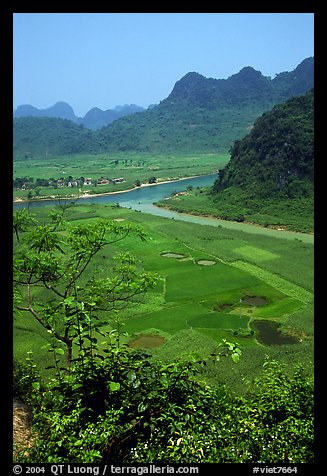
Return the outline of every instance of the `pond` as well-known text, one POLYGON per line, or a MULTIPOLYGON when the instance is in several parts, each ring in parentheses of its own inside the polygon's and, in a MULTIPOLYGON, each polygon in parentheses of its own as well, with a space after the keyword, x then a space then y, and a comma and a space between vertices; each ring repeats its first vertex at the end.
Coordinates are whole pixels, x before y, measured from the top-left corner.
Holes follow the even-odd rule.
POLYGON ((263 297, 249 296, 243 299, 242 298, 242 303, 245 304, 253 306, 263 306, 267 304, 267 299, 263 297))
POLYGON ((198 260, 197 263, 198 265, 207 266, 215 265, 216 263, 217 262, 213 260, 209 260, 201 259, 203 260, 198 260))
POLYGON ((258 333, 257 340, 261 343, 265 345, 273 345, 294 344, 299 343, 298 339, 292 336, 288 336, 281 334, 278 329, 279 323, 275 321, 269 320, 265 320, 261 319, 251 321, 250 326, 258 333))
POLYGON ((180 259, 185 257, 185 255, 177 253, 169 252, 161 254, 162 257, 171 258, 180 259))
POLYGON ((162 345, 165 341, 165 340, 162 336, 150 334, 140 334, 135 338, 130 341, 128 345, 133 348, 145 348, 149 349, 158 347, 162 345))

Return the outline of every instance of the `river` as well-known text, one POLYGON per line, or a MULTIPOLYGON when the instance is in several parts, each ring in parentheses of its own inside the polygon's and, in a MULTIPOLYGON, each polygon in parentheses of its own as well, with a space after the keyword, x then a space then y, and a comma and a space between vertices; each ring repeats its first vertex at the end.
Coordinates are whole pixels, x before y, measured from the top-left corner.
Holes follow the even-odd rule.
MULTIPOLYGON (((155 206, 154 203, 169 197, 172 193, 184 191, 188 186, 197 187, 211 186, 217 178, 217 173, 207 175, 184 179, 176 181, 135 188, 129 191, 85 197, 80 199, 85 203, 119 203, 122 207, 129 208, 151 214, 168 218, 191 222, 198 224, 214 226, 221 226, 226 228, 238 230, 246 232, 267 235, 285 239, 293 239, 297 238, 306 243, 314 243, 314 235, 281 230, 276 230, 253 224, 241 223, 213 218, 196 216, 188 214, 180 213, 155 206)), ((49 205, 54 205, 59 202, 55 200, 30 201, 30 208, 49 205)), ((16 208, 27 207, 27 202, 15 202, 13 206, 16 208)))

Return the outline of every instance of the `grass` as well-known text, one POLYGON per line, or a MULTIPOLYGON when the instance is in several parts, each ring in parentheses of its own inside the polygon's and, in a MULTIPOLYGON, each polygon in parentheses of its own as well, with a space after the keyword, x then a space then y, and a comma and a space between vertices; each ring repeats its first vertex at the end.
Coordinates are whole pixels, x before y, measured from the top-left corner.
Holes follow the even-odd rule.
MULTIPOLYGON (((275 356, 291 365, 302 360, 310 368, 310 357, 313 347, 313 271, 313 246, 299 241, 276 238, 217 227, 206 226, 166 219, 111 206, 91 204, 77 204, 66 212, 72 224, 92 222, 96 218, 110 218, 130 221, 142 226, 149 237, 145 243, 130 237, 98 254, 89 270, 104 278, 112 267, 112 258, 116 252, 130 251, 147 270, 156 272, 160 277, 159 283, 142 302, 121 313, 120 318, 128 335, 124 342, 139 334, 157 334, 165 337, 165 342, 161 347, 151 350, 154 357, 168 360, 179 359, 183 353, 196 352, 207 356, 218 349, 217 345, 224 339, 238 342, 242 349, 242 358, 237 367, 225 359, 219 364, 209 364, 202 376, 206 381, 215 384, 222 381, 230 382, 240 391, 245 388, 242 380, 254 378, 266 355, 275 356), (304 342, 291 346, 264 347, 258 344, 249 325, 252 318, 276 319, 280 322, 282 331, 301 338, 304 342), (242 304, 239 300, 247 296, 257 296, 266 298, 266 305, 257 307, 242 304), (184 259, 165 258, 161 255, 168 252, 182 254, 184 259), (196 264, 200 259, 217 261, 213 266, 203 266, 196 264)), ((16 357, 25 358, 27 350, 33 350, 35 360, 46 376, 45 366, 53 364, 51 358, 42 348, 48 337, 46 332, 29 316, 15 318, 14 351, 16 357)), ((32 210, 42 219, 46 219, 48 206, 32 210)))
POLYGON ((259 278, 267 282, 272 286, 286 294, 305 303, 312 301, 313 297, 313 293, 304 289, 299 286, 284 279, 279 276, 252 264, 241 261, 236 261, 231 264, 237 268, 246 271, 259 278))
MULTIPOLYGON (((152 176, 159 181, 171 180, 198 175, 203 175, 211 173, 224 166, 229 160, 229 154, 191 154, 169 155, 137 153, 114 153, 116 154, 77 155, 38 159, 14 159, 13 172, 14 178, 21 177, 32 177, 34 181, 38 178, 46 179, 55 178, 53 179, 65 178, 71 175, 74 179, 82 177, 96 180, 102 178, 111 179, 117 177, 123 177, 125 182, 105 185, 86 185, 81 188, 81 193, 77 187, 52 188, 48 187, 38 187, 38 196, 44 198, 54 195, 69 196, 80 193, 98 194, 132 189, 137 179, 142 183, 147 183, 152 176)), ((27 199, 29 190, 14 190, 14 197, 23 199, 27 199)), ((32 196, 36 198, 36 192, 32 190, 32 196)))
POLYGON ((236 292, 242 288, 250 286, 259 282, 257 278, 252 276, 245 272, 237 271, 231 266, 220 263, 214 266, 205 266, 201 267, 185 261, 183 269, 174 269, 167 278, 166 302, 180 301, 192 299, 210 299, 214 298, 225 291, 234 290, 236 292))
POLYGON ((277 229, 284 229, 308 233, 312 233, 314 228, 314 211, 313 196, 304 196, 291 199, 272 197, 268 199, 249 199, 249 192, 236 187, 232 187, 215 195, 205 188, 189 191, 187 195, 179 196, 173 196, 166 200, 161 202, 160 206, 181 212, 199 215, 205 215, 232 221, 243 221, 249 223, 255 223, 260 225, 277 229))
POLYGON ((247 246, 242 246, 238 248, 234 248, 233 251, 238 254, 246 258, 250 258, 255 257, 256 261, 259 262, 278 258, 280 256, 276 254, 269 251, 252 246, 246 245, 247 246))

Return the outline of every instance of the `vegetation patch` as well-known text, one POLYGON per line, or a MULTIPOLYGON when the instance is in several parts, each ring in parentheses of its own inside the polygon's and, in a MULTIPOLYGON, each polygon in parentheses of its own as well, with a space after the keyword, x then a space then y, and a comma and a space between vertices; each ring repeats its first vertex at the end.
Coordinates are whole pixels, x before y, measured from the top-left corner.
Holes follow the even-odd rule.
MULTIPOLYGON (((309 362, 312 352, 313 330, 313 307, 298 297, 305 295, 312 301, 313 294, 308 290, 312 288, 312 244, 303 243, 298 240, 283 240, 257 234, 172 220, 105 205, 78 203, 65 211, 71 226, 90 226, 97 220, 114 220, 115 228, 125 230, 131 222, 145 230, 145 241, 128 236, 96 255, 90 264, 89 274, 105 279, 111 276, 114 257, 117 253, 129 253, 134 256, 137 269, 155 272, 158 278, 156 286, 130 306, 117 312, 99 312, 98 316, 101 332, 126 331, 126 338, 122 335, 120 339, 121 344, 125 344, 141 335, 160 335, 165 339, 162 345, 149 349, 152 355, 171 361, 181 358, 181 352, 198 353, 201 349, 206 352, 224 339, 237 341, 244 350, 244 360, 237 367, 243 370, 237 375, 234 368, 217 366, 201 372, 203 380, 214 383, 227 381, 237 391, 244 388, 243 379, 255 380, 265 354, 284 360, 290 368, 303 360, 310 372, 313 364, 309 362), (249 324, 251 320, 276 320, 280 333, 296 336, 304 341, 294 345, 260 345, 251 333, 255 329, 249 324), (240 261, 235 250, 240 248, 266 250, 279 258, 262 260, 262 253, 249 253, 247 259, 254 262, 240 261), (249 297, 264 297, 267 301, 266 305, 256 306, 239 301, 249 297), (162 259, 163 252, 180 254, 186 258, 162 259), (195 266, 201 260, 215 261, 219 266, 195 266), (296 351, 295 355, 289 353, 289 347, 296 351), (125 218, 125 222, 119 223, 116 219, 125 218)), ((15 357, 24 359, 28 351, 32 350, 35 362, 41 370, 43 378, 53 377, 53 370, 44 370, 53 364, 53 355, 44 351, 44 346, 51 342, 51 335, 27 312, 24 316, 17 315, 14 322, 14 346, 15 357)), ((33 209, 41 222, 47 223, 49 207, 45 206, 33 209)), ((74 358, 78 355, 78 348, 74 345, 74 358)), ((58 355, 63 364, 65 359, 63 355, 58 355)), ((88 281, 84 279, 80 286, 85 286, 88 281)), ((47 303, 47 295, 44 291, 44 298, 47 303)), ((102 340, 100 334, 93 334, 102 340)), ((101 353, 104 348, 101 342, 101 353)))
POLYGON ((282 317, 290 315, 297 311, 303 307, 303 302, 293 298, 287 297, 286 298, 270 303, 264 306, 260 306, 253 310, 253 316, 258 317, 264 317, 269 318, 274 317, 274 318, 278 317, 282 317))
POLYGON ((279 256, 278 255, 267 250, 260 249, 260 248, 247 245, 240 247, 234 248, 234 252, 240 254, 246 258, 251 258, 255 257, 256 261, 264 261, 278 258, 279 256))
POLYGON ((301 287, 282 278, 276 274, 270 272, 258 266, 242 261, 238 260, 231 263, 232 266, 240 269, 248 271, 252 275, 256 276, 287 295, 295 298, 303 302, 308 303, 313 300, 313 293, 310 292, 301 287))
POLYGON ((188 319, 188 324, 193 327, 196 328, 221 329, 247 329, 249 320, 247 317, 243 316, 236 315, 216 312, 212 312, 204 315, 195 317, 189 320, 188 319))

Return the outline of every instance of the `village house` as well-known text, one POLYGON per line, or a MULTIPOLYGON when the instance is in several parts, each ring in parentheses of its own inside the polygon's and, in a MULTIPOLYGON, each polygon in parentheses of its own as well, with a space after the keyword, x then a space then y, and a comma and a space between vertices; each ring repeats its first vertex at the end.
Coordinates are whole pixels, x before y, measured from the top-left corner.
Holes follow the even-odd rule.
POLYGON ((108 184, 110 183, 108 179, 98 179, 97 182, 98 185, 103 185, 108 184))

